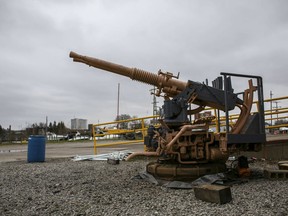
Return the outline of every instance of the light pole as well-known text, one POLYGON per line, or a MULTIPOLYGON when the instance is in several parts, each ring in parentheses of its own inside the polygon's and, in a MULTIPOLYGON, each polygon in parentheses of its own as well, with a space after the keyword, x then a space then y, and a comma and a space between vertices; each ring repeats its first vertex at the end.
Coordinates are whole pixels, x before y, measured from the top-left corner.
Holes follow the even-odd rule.
MULTIPOLYGON (((272 115, 273 117, 272 112, 272 97, 273 95, 271 90, 270 93, 270 111, 271 115, 270 126, 272 126, 272 115)), ((271 132, 271 131, 270 130, 270 132, 271 132)))
POLYGON ((276 112, 276 121, 278 124, 278 107, 279 109, 278 103, 281 103, 277 101, 273 102, 277 105, 274 107, 276 112))

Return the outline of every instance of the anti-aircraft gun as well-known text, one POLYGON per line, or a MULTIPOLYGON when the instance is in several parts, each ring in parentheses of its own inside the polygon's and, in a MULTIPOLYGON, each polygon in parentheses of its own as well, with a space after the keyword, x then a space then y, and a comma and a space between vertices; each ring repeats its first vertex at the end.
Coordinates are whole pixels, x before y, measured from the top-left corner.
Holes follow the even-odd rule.
MULTIPOLYGON (((229 155, 236 151, 256 151, 261 149, 261 144, 266 141, 264 122, 263 87, 261 77, 248 75, 227 73, 222 72, 220 77, 214 80, 212 87, 205 84, 189 80, 186 82, 178 80, 179 76, 175 76, 169 72, 162 72, 160 69, 157 74, 152 73, 135 68, 131 68, 94 58, 80 55, 74 52, 70 52, 70 57, 76 62, 80 62, 88 65, 97 68, 131 78, 132 79, 157 87, 156 96, 164 96, 163 115, 159 122, 161 123, 161 130, 153 131, 153 141, 157 142, 158 146, 155 152, 147 152, 131 154, 130 158, 140 154, 143 155, 153 155, 158 156, 158 161, 149 163, 146 168, 147 172, 155 176, 166 179, 179 179, 183 180, 194 179, 200 176, 225 171, 226 167, 225 163, 229 155), (209 117, 197 119, 191 122, 189 116, 196 114, 204 110, 207 106, 225 112, 226 120, 225 132, 220 132, 216 133, 209 130, 209 126, 215 117, 209 117), (232 76, 248 78, 248 87, 244 92, 238 93, 234 93, 231 82, 232 76), (240 114, 235 124, 231 125, 229 121, 229 111, 234 110, 236 106, 240 109, 240 114), (252 113, 251 111, 253 100, 254 92, 258 92, 258 110, 252 113), (199 106, 194 109, 190 109, 190 103, 199 106), (253 85, 252 79, 257 79, 257 86, 253 85), (243 96, 241 100, 239 96, 243 96)), ((146 139, 144 144, 149 145, 150 139, 146 139)), ((218 125, 220 128, 220 121, 218 117, 218 125)))

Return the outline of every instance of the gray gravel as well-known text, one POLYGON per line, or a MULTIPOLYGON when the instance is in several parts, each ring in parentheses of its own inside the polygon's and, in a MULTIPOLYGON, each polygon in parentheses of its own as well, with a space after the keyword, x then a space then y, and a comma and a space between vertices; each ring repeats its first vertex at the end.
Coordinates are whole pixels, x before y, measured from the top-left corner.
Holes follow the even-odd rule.
MULTIPOLYGON (((90 161, 74 162, 67 158, 65 159, 48 159, 43 163, 26 163, 26 161, 6 162, 0 163, 0 187, 1 191, 0 202, 0 215, 122 215, 234 215, 288 215, 288 181, 260 179, 254 179, 244 184, 234 185, 231 189, 233 199, 229 204, 220 205, 196 200, 193 190, 170 189, 163 186, 158 186, 144 181, 132 179, 138 172, 143 171, 149 159, 144 159, 131 162, 122 162, 118 165, 111 165, 104 161, 90 161)), ((265 162, 257 162, 251 166, 261 171, 263 167, 272 165, 265 162)))

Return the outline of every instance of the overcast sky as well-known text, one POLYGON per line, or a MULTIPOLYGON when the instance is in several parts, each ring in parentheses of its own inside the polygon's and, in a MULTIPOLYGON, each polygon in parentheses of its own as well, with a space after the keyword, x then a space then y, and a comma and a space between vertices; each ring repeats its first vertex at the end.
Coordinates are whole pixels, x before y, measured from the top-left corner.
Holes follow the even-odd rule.
MULTIPOLYGON (((165 0, 101 0, 60 0, 0 0, 0 125, 5 128, 21 129, 32 123, 44 122, 47 115, 49 122, 62 121, 70 127, 70 118, 85 118, 90 123, 111 121, 115 119, 117 111, 117 87, 120 82, 120 114, 128 114, 140 117, 152 114, 152 97, 149 92, 150 86, 79 63, 74 63, 69 57, 69 52, 74 51, 80 54, 91 56, 131 67, 135 67, 156 73, 159 69, 176 73, 180 72, 180 79, 203 82, 206 78, 210 81, 217 77, 222 71, 263 76, 265 99, 272 89, 275 98, 288 95, 287 79, 288 59, 288 1, 284 0, 236 0, 183 0, 179 1, 165 0)), ((248 86, 237 81, 232 84, 243 90, 248 86)))

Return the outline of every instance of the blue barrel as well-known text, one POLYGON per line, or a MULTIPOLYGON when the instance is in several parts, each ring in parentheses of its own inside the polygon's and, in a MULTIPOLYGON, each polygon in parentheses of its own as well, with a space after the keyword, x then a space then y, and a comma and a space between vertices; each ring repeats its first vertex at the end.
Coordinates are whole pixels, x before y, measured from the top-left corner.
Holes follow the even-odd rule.
POLYGON ((32 135, 34 136, 30 136, 28 140, 28 162, 44 162, 45 160, 45 154, 46 140, 45 136, 39 135, 32 135))

